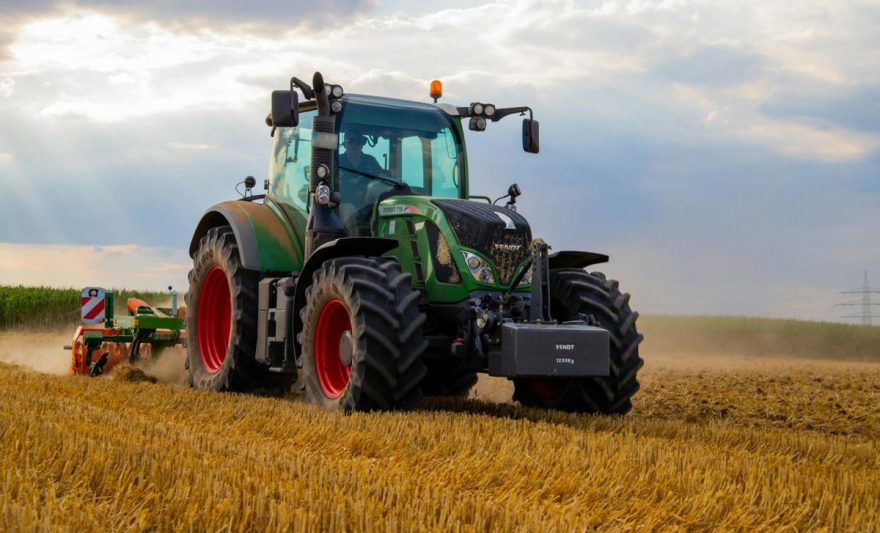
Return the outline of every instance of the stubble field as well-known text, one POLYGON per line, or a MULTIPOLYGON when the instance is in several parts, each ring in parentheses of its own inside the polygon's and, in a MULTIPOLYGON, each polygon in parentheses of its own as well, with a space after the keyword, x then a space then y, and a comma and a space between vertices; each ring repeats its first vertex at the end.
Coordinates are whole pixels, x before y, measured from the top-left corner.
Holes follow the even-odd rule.
MULTIPOLYGON (((633 412, 625 417, 584 416, 525 409, 510 403, 510 387, 504 380, 483 380, 472 393, 476 400, 429 400, 417 412, 339 415, 290 400, 197 392, 179 386, 168 362, 152 370, 167 382, 135 382, 136 371, 101 380, 51 375, 0 362, 0 529, 5 530, 376 530, 505 530, 564 531, 588 529, 637 530, 779 529, 872 531, 880 526, 880 364, 730 353, 722 355, 669 350, 648 340, 642 350, 646 362, 633 412)), ((0 332, 1 360, 21 361, 41 353, 25 333, 0 332)))

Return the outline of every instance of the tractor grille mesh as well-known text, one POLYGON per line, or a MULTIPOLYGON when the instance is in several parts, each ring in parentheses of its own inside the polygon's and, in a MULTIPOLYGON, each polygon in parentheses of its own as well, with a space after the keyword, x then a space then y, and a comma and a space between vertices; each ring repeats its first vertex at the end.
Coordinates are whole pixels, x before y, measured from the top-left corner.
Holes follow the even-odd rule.
POLYGON ((528 247, 531 241, 531 232, 527 220, 517 213, 506 209, 490 205, 466 200, 439 199, 431 201, 442 210, 453 230, 459 243, 463 246, 479 250, 490 258, 494 264, 501 284, 509 284, 517 266, 529 256, 528 247))

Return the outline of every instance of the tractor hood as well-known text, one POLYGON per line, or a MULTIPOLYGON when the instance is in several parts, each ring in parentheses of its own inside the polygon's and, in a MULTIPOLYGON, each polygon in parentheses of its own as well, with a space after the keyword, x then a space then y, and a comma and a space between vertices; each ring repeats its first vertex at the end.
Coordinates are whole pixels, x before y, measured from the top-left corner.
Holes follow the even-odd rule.
POLYGON ((501 284, 509 284, 517 268, 529 255, 529 246, 531 242, 531 231, 527 220, 521 215, 508 209, 473 201, 454 199, 432 199, 431 203, 438 207, 443 213, 453 231, 458 242, 462 246, 479 251, 493 262, 501 284))

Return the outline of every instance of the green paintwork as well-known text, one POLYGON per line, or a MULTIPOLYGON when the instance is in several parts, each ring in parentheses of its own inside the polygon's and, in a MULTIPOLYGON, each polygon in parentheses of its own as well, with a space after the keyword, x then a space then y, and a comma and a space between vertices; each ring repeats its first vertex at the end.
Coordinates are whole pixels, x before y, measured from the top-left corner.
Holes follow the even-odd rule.
POLYGON ((218 204, 228 209, 236 211, 246 218, 252 230, 259 259, 260 266, 259 270, 265 272, 291 272, 301 269, 303 262, 303 256, 301 243, 295 236, 290 222, 276 203, 270 199, 263 204, 240 201, 231 201, 218 204))
POLYGON ((465 199, 469 198, 469 170, 467 154, 466 140, 460 117, 452 117, 453 128, 454 128, 461 144, 461 151, 460 155, 461 161, 461 198, 465 199))
MULTIPOLYGON (((452 303, 464 300, 474 291, 505 291, 509 287, 499 284, 490 284, 479 282, 473 279, 463 257, 462 251, 466 250, 483 258, 492 267, 494 279, 500 279, 491 260, 478 250, 460 246, 442 211, 431 202, 431 198, 419 196, 394 196, 383 201, 377 211, 378 221, 378 236, 399 240, 402 244, 385 255, 398 258, 404 272, 410 273, 413 277, 414 286, 425 289, 428 298, 431 302, 442 303, 452 303), (461 279, 460 284, 438 282, 430 254, 430 247, 424 226, 427 219, 436 224, 448 246, 450 254, 461 279), (421 284, 417 280, 415 262, 421 263, 425 281, 421 284), (417 241, 420 261, 413 258, 410 241, 417 241), (408 234, 406 222, 407 218, 413 222, 415 229, 415 238, 408 234)), ((518 291, 528 291, 527 286, 522 286, 518 291)))
POLYGON ((114 319, 114 313, 115 299, 113 291, 105 291, 105 327, 112 327, 111 325, 114 319))
POLYGON ((136 315, 133 319, 133 327, 136 329, 162 329, 181 330, 185 328, 183 320, 176 317, 164 317, 148 315, 136 315))
POLYGON ((290 272, 300 270, 304 262, 303 243, 298 236, 305 236, 305 218, 299 213, 293 213, 291 209, 286 209, 280 204, 268 199, 264 204, 279 220, 284 229, 287 238, 293 249, 291 254, 291 250, 281 246, 273 247, 274 237, 269 233, 263 233, 252 219, 252 227, 258 236, 258 248, 261 252, 261 264, 262 260, 262 248, 272 248, 268 252, 275 255, 272 260, 273 264, 261 269, 279 272, 290 272))
POLYGON ((297 271, 302 270, 304 253, 303 252, 304 244, 301 240, 304 236, 306 231, 307 217, 306 213, 286 203, 277 202, 270 198, 264 203, 281 219, 289 238, 293 244, 297 254, 290 258, 293 266, 288 271, 297 271))

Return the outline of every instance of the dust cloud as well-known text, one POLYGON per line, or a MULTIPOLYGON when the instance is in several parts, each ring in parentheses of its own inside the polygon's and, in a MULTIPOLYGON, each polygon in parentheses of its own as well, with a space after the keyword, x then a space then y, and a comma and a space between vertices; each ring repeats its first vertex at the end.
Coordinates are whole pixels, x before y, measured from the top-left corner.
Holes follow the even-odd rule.
POLYGON ((187 385, 187 372, 185 368, 186 350, 182 347, 173 347, 165 349, 156 359, 148 358, 144 359, 139 365, 144 371, 148 375, 155 378, 160 382, 178 385, 187 385))
MULTIPOLYGON (((62 375, 69 374, 71 365, 71 352, 62 348, 72 343, 73 329, 69 332, 41 332, 10 330, 0 331, 0 362, 21 365, 43 373, 62 375)), ((178 385, 186 385, 185 349, 181 347, 172 347, 164 350, 157 358, 153 359, 148 348, 144 348, 143 359, 134 366, 148 376, 154 378, 160 382, 178 385)))
POLYGON ((69 373, 71 364, 71 354, 69 350, 64 350, 63 347, 70 344, 72 339, 72 332, 32 332, 9 330, 0 331, 0 362, 10 363, 28 367, 41 372, 59 375, 69 373))
POLYGON ((469 392, 468 399, 483 401, 491 403, 513 403, 513 395, 514 389, 513 382, 505 378, 499 377, 495 377, 484 374, 478 374, 478 381, 469 392))
POLYGON ((776 357, 876 362, 880 361, 880 328, 857 326, 844 324, 746 317, 675 316, 656 315, 640 317, 638 329, 646 337, 639 350, 646 354, 662 354, 673 355, 685 353, 727 357, 733 356, 776 357))

